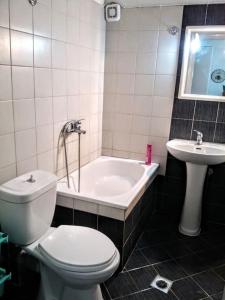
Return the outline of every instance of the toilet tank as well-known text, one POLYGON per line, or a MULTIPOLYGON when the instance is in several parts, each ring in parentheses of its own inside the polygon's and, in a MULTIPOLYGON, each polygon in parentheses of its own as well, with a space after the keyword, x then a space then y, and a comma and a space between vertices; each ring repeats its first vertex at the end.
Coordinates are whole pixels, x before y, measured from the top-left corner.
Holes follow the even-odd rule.
POLYGON ((0 186, 0 222, 2 230, 9 235, 9 240, 13 243, 20 245, 28 245, 40 238, 50 227, 54 215, 56 200, 56 195, 57 177, 54 175, 44 171, 36 170, 35 171, 25 174, 7 182, 0 186))

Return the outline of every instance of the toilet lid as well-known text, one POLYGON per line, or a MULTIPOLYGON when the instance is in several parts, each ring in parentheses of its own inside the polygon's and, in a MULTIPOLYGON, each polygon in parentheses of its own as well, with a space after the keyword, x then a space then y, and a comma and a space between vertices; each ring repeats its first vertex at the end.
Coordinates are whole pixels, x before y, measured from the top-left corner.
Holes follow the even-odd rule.
POLYGON ((107 236, 96 230, 90 228, 78 226, 70 226, 62 225, 56 229, 42 241, 39 244, 39 248, 43 256, 47 257, 49 262, 58 267, 65 270, 84 272, 89 270, 92 271, 96 271, 109 265, 116 254, 116 248, 112 241, 107 236))

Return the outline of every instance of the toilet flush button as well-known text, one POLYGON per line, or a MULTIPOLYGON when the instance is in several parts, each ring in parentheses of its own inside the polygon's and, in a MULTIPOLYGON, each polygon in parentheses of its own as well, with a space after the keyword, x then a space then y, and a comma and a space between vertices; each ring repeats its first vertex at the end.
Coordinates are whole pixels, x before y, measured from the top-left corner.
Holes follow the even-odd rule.
POLYGON ((32 173, 30 176, 26 181, 30 183, 32 183, 36 182, 36 181, 33 176, 32 173))

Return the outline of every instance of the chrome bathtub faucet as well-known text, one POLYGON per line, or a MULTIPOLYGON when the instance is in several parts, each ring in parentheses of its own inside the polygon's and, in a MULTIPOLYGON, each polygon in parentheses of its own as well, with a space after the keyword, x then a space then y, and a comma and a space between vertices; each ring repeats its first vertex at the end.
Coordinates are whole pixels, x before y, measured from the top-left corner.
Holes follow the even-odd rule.
POLYGON ((193 130, 195 133, 196 131, 197 136, 196 145, 202 145, 203 141, 203 133, 197 130, 193 130))

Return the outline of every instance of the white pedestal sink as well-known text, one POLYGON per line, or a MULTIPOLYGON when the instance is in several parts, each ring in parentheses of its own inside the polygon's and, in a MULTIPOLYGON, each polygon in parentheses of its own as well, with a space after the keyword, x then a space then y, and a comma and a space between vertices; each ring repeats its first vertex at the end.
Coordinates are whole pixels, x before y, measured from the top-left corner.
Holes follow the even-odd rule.
POLYGON ((198 236, 201 230, 202 196, 205 177, 207 170, 208 165, 214 165, 219 164, 225 162, 225 145, 220 144, 208 143, 204 143, 201 145, 196 145, 196 141, 181 140, 175 139, 167 142, 167 148, 170 154, 172 154, 176 158, 182 161, 186 161, 187 179, 185 200, 182 213, 181 220, 179 227, 180 232, 186 235, 193 236, 198 236))

